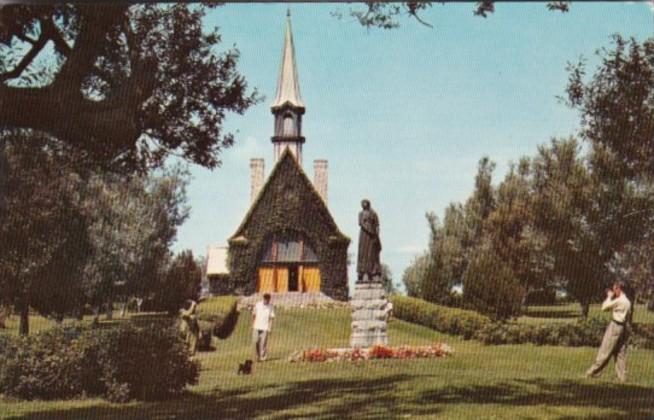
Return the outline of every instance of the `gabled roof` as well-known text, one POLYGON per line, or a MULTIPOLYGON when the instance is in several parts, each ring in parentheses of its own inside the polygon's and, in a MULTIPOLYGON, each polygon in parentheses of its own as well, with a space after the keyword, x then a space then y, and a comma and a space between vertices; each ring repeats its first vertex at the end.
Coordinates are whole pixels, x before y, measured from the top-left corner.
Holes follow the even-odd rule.
POLYGON ((289 104, 295 107, 304 108, 304 104, 301 98, 295 56, 290 17, 290 10, 287 14, 287 19, 284 45, 282 55, 282 60, 278 79, 276 96, 271 108, 274 109, 279 108, 286 104, 289 104))
POLYGON ((324 212, 332 230, 337 235, 349 241, 349 238, 340 231, 326 205, 324 201, 311 182, 288 147, 286 148, 277 162, 268 178, 255 199, 237 230, 229 240, 233 240, 243 236, 245 230, 253 216, 258 206, 260 206, 263 199, 273 187, 274 184, 282 181, 281 176, 284 169, 289 167, 291 175, 295 174, 307 189, 309 195, 302 198, 305 200, 312 200, 324 212))

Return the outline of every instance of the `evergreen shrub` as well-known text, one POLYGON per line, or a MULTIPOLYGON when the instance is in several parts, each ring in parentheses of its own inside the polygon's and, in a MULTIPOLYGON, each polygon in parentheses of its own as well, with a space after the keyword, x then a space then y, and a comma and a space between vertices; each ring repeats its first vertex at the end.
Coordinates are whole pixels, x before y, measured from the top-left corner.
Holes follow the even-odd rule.
POLYGON ((215 336, 220 339, 225 339, 229 337, 234 330, 237 323, 239 314, 237 306, 238 300, 237 296, 219 296, 206 299, 200 303, 198 309, 198 320, 200 328, 200 337, 199 350, 205 350, 210 349, 211 341, 211 337, 215 336))
POLYGON ((405 321, 414 323, 425 326, 444 333, 463 336, 466 339, 472 338, 481 328, 491 323, 489 318, 474 311, 447 307, 427 302, 421 299, 403 296, 392 296, 393 310, 394 316, 405 321))
POLYGON ((481 247, 478 254, 469 264, 464 274, 463 281, 463 301, 465 306, 484 314, 496 320, 505 320, 519 315, 522 310, 522 304, 525 293, 524 289, 515 277, 513 272, 497 255, 493 250, 481 247))
POLYGON ((93 329, 76 325, 55 328, 26 337, 0 340, 0 393, 24 399, 62 399, 86 396, 100 396, 112 401, 121 402, 133 399, 144 400, 162 399, 180 392, 188 385, 197 383, 199 368, 197 362, 190 360, 187 348, 176 329, 152 325, 139 327, 126 323, 104 329, 93 329))

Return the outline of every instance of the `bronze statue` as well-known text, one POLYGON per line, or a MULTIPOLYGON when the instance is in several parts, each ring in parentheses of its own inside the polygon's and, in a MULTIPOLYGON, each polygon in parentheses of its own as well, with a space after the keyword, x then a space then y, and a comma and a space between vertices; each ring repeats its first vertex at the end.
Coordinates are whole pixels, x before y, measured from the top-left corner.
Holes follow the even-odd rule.
POLYGON ((359 238, 357 267, 358 281, 367 281, 371 282, 381 278, 381 272, 380 253, 382 248, 379 236, 379 222, 377 214, 371 207, 369 200, 365 199, 361 201, 362 210, 359 214, 359 219, 360 233, 359 238))

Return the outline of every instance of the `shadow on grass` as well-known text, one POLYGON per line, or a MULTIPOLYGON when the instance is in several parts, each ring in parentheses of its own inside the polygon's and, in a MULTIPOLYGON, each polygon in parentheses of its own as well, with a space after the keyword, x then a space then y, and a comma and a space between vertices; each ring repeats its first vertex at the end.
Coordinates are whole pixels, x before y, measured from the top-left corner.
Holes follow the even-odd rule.
MULTIPOLYGON (((452 406, 469 406, 489 405, 489 412, 495 412, 498 406, 538 406, 588 408, 604 408, 612 410, 611 418, 648 419, 654 414, 654 388, 636 385, 578 381, 557 381, 538 379, 511 381, 497 384, 460 386, 444 385, 409 394, 398 392, 396 385, 413 380, 414 376, 399 374, 385 377, 354 379, 331 379, 300 381, 262 387, 249 386, 223 391, 218 389, 212 394, 187 393, 177 399, 163 402, 47 410, 22 417, 29 419, 73 419, 81 418, 114 420, 123 418, 138 419, 245 419, 259 417, 282 419, 305 418, 338 419, 355 417, 359 419, 402 418, 413 416, 435 416, 452 406)), ((423 386, 428 384, 429 377, 420 377, 423 386)))
POLYGON ((654 419, 654 387, 584 380, 577 381, 567 380, 557 381, 538 379, 529 380, 517 380, 494 385, 480 385, 460 387, 446 387, 425 392, 419 397, 423 404, 497 404, 509 406, 534 406, 538 405, 574 407, 593 407, 611 409, 619 412, 618 417, 611 414, 610 418, 641 419, 654 419))
POLYGON ((350 380, 342 379, 332 379, 301 381, 263 387, 244 387, 226 391, 217 390, 212 394, 198 394, 189 392, 175 400, 122 406, 118 405, 47 410, 16 418, 35 419, 73 419, 81 418, 114 420, 123 418, 138 419, 245 419, 259 417, 287 419, 298 418, 351 418, 356 407, 356 419, 393 418, 394 413, 401 411, 393 391, 395 384, 410 380, 409 375, 394 375, 389 377, 350 380), (303 409, 301 413, 281 413, 283 410, 303 409))

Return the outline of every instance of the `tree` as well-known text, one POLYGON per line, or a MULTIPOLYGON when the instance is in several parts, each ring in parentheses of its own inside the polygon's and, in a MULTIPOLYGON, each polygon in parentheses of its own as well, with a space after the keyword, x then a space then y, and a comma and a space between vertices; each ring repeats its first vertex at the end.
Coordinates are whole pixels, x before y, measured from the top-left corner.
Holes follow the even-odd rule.
POLYGON ((476 243, 482 234, 484 223, 495 207, 495 192, 492 183, 492 175, 495 168, 496 164, 485 156, 480 159, 478 166, 478 171, 475 177, 475 188, 472 195, 467 201, 464 207, 465 220, 469 231, 469 239, 471 243, 476 243))
POLYGON ((217 30, 204 34, 202 27, 205 5, 102 4, 20 5, 0 6, 0 126, 29 128, 45 132, 84 152, 98 163, 129 171, 162 164, 168 155, 178 155, 189 161, 211 168, 219 166, 218 153, 233 143, 233 134, 223 132, 222 125, 227 112, 242 113, 259 100, 256 91, 248 93, 246 82, 236 69, 238 50, 231 49, 217 55, 214 50, 221 40, 217 30), (38 60, 51 42, 53 56, 43 67, 38 60))
POLYGON ((464 274, 463 287, 463 301, 465 305, 498 320, 505 320, 520 314, 525 291, 510 268, 494 251, 488 242, 484 241, 477 248, 464 274))
POLYGON ((451 291, 453 286, 460 284, 470 258, 470 251, 480 242, 484 229, 484 223, 495 207, 494 189, 491 184, 492 174, 496 164, 488 158, 484 157, 479 161, 477 174, 475 178, 475 190, 464 206, 457 203, 451 203, 445 211, 443 226, 439 222, 437 216, 429 211, 426 216, 430 231, 430 240, 429 247, 424 256, 419 257, 414 260, 411 267, 405 273, 403 280, 410 292, 428 301, 446 305, 451 303, 452 296, 451 291))
POLYGON ((381 270, 382 271, 381 276, 382 285, 384 289, 387 294, 393 294, 398 291, 393 283, 393 277, 390 268, 387 264, 382 263, 381 270))
POLYGON ((565 140, 552 140, 550 146, 540 146, 532 164, 534 196, 533 208, 534 216, 534 225, 547 236, 547 247, 554 259, 553 271, 562 281, 565 289, 581 304, 583 316, 587 316, 590 303, 601 294, 603 285, 609 281, 610 275, 607 265, 610 255, 605 251, 606 239, 597 235, 596 224, 590 223, 589 214, 592 208, 593 198, 598 186, 592 184, 593 180, 580 154, 579 144, 573 138, 565 140))
MULTIPOLYGON (((433 26, 422 18, 421 12, 432 6, 433 2, 419 1, 410 1, 399 3, 369 2, 365 2, 366 7, 360 8, 350 9, 349 15, 354 18, 363 26, 369 28, 374 27, 384 29, 393 29, 400 26, 398 18, 406 17, 411 18, 424 25, 429 27, 433 26)), ((496 1, 490 0, 477 1, 474 7, 473 12, 476 16, 480 16, 485 18, 490 14, 494 13, 496 1)), ((566 1, 551 1, 547 3, 547 9, 568 12, 570 2, 566 1)), ((344 15, 339 12, 332 13, 341 19, 344 15)))
POLYGON ((451 296, 451 291, 452 287, 456 282, 460 281, 460 277, 455 277, 457 268, 460 265, 461 249, 457 239, 446 235, 445 229, 439 224, 438 219, 434 213, 427 213, 427 218, 430 230, 429 260, 425 268, 420 288, 421 292, 421 298, 428 301, 444 305, 450 304, 451 296))
POLYGON ((430 254, 426 251, 418 256, 414 257, 410 265, 405 270, 402 277, 402 281, 405 286, 408 296, 415 297, 422 297, 422 289, 421 291, 422 282, 430 262, 430 254))
MULTIPOLYGON (((218 153, 233 143, 233 135, 222 131, 223 119, 228 112, 242 113, 260 99, 256 92, 247 93, 247 83, 235 68, 239 53, 235 48, 218 55, 211 50, 221 42, 218 32, 202 33, 201 22, 207 5, 104 4, 12 5, 0 7, 0 126, 30 128, 48 133, 84 151, 100 163, 127 170, 161 164, 168 155, 179 154, 189 161, 212 168, 220 164, 218 153), (46 53, 50 44, 54 58, 44 67, 39 67, 39 58, 46 53), (71 109, 76 110, 75 124, 69 123, 71 109)), ((348 13, 366 27, 393 28, 399 26, 398 17, 407 16, 429 26, 419 13, 432 6, 431 2, 410 1, 397 4, 366 2, 364 8, 351 9, 348 13)), ((494 0, 477 2, 473 13, 485 17, 494 11, 494 0)), ((553 1, 548 3, 549 10, 568 11, 568 2, 553 1)))
POLYGON ((89 231, 93 253, 85 268, 84 287, 88 301, 94 305, 111 304, 119 298, 125 300, 131 296, 146 297, 160 289, 160 277, 165 275, 170 256, 170 248, 176 236, 177 228, 188 216, 185 190, 188 180, 184 171, 175 167, 158 175, 125 178, 112 174, 95 175, 87 182, 84 205, 91 221, 89 231))
POLYGON ((625 246, 622 252, 616 254, 610 264, 611 269, 615 272, 617 276, 623 279, 628 279, 628 283, 632 287, 637 301, 654 302, 654 242, 648 237, 639 242, 635 242, 625 246))
POLYGON ((161 278, 153 299, 158 310, 163 310, 167 311, 171 314, 176 314, 184 305, 189 300, 196 301, 199 297, 201 289, 202 269, 194 258, 192 251, 186 250, 180 253, 173 259, 164 275, 161 278))
POLYGON ((71 171, 67 160, 58 143, 49 138, 30 132, 3 132, 0 139, 7 169, 3 194, 5 201, 4 215, 0 220, 0 287, 3 291, 3 303, 11 303, 20 314, 19 332, 25 336, 29 331, 29 307, 33 308, 47 316, 52 315, 59 319, 65 314, 81 305, 83 298, 80 286, 82 269, 88 257, 89 241, 87 233, 87 219, 78 204, 79 198, 76 192, 80 181, 71 171))
POLYGON ((553 258, 547 249, 547 237, 534 226, 532 206, 534 198, 531 187, 532 182, 530 178, 530 160, 523 157, 517 165, 512 165, 501 184, 496 189, 495 207, 485 222, 484 236, 487 237, 494 251, 501 260, 510 267, 512 271, 525 290, 525 299, 528 292, 542 289, 552 284, 553 258))
MULTIPOLYGON (((582 126, 581 135, 591 146, 590 164, 594 181, 602 186, 595 198, 593 208, 600 210, 591 215, 600 235, 611 248, 610 258, 618 262, 619 272, 644 293, 654 285, 644 286, 642 278, 643 273, 654 270, 654 266, 642 267, 651 259, 652 246, 651 239, 654 235, 654 38, 640 43, 634 39, 626 40, 617 34, 613 38, 613 48, 599 50, 600 63, 588 80, 586 63, 582 61, 569 67, 570 74, 567 89, 568 105, 579 111, 582 126)), ((650 304, 654 308, 654 297, 650 304)))
POLYGON ((568 105, 579 111, 581 122, 581 137, 595 146, 600 146, 606 152, 614 155, 620 166, 623 175, 632 178, 644 177, 650 180, 654 177, 654 39, 648 39, 641 44, 633 38, 628 41, 618 35, 613 35, 613 49, 601 49, 597 53, 601 60, 590 80, 585 80, 587 70, 585 62, 581 60, 578 64, 569 66, 569 82, 567 88, 568 105))

